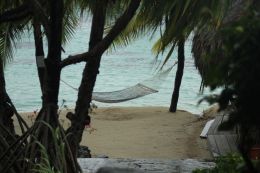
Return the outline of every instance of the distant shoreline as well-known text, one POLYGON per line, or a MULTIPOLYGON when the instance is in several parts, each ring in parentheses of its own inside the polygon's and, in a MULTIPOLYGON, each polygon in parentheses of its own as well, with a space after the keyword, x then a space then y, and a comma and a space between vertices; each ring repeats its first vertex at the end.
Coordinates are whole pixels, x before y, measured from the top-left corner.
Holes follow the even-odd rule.
MULTIPOLYGON (((121 105, 117 106, 114 106, 114 104, 110 104, 113 106, 107 106, 109 105, 103 106, 105 105, 99 106, 98 102, 97 104, 95 103, 97 105, 97 109, 101 109, 114 108, 121 108, 130 109, 149 108, 162 108, 169 109, 169 106, 157 106, 153 105, 149 106, 151 105, 137 106, 133 105, 125 106, 126 105, 120 106, 121 105)), ((193 112, 188 109, 183 109, 181 108, 177 110, 179 111, 184 111, 189 113, 192 114, 196 115, 196 116, 203 113, 203 111, 207 110, 208 109, 213 106, 208 106, 207 108, 200 112, 199 111, 197 112, 193 112)), ((18 112, 22 114, 29 113, 29 114, 32 113, 32 112, 37 110, 38 112, 40 109, 40 107, 35 108, 30 110, 19 110, 18 108, 18 112)), ((68 106, 68 108, 65 108, 63 107, 60 108, 58 109, 64 111, 69 110, 73 111, 75 107, 73 106, 68 106)))

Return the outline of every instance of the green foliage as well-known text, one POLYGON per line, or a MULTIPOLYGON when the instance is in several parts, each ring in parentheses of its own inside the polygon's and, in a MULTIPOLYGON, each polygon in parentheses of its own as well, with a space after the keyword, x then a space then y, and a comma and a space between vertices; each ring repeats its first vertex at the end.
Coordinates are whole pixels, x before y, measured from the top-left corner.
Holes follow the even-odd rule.
POLYGON ((255 169, 248 155, 248 153, 252 146, 260 144, 260 111, 259 106, 260 90, 260 44, 259 40, 260 36, 260 21, 259 10, 254 5, 248 9, 239 20, 222 27, 218 34, 219 38, 221 38, 221 44, 209 58, 220 58, 217 64, 211 65, 204 77, 204 83, 214 89, 217 87, 222 87, 223 89, 221 93, 218 97, 215 97, 220 106, 220 110, 226 110, 229 108, 228 112, 229 116, 229 120, 221 124, 219 128, 225 130, 233 128, 237 125, 239 132, 239 149, 246 162, 248 169, 252 170, 255 169))
MULTIPOLYGON (((46 148, 40 143, 38 141, 37 143, 40 148, 40 150, 41 158, 40 163, 35 164, 34 168, 32 170, 33 173, 55 173, 55 171, 54 171, 52 166, 51 166, 49 157, 48 156, 46 148)), ((56 172, 58 173, 61 171, 56 172)))
MULTIPOLYGON (((6 144, 4 153, 1 154, 0 159, 0 171, 4 173, 11 173, 19 167, 18 172, 46 173, 66 173, 68 172, 67 168, 72 168, 73 170, 78 166, 75 159, 73 159, 72 154, 67 141, 67 136, 65 136, 65 132, 61 126, 55 129, 53 129, 50 125, 43 121, 38 121, 24 134, 20 137, 11 145, 6 144), (46 141, 42 139, 45 136, 37 137, 36 131, 39 131, 36 126, 40 127, 42 131, 46 131, 50 134, 48 138, 48 145, 44 144, 46 141), (50 150, 54 153, 51 157, 48 150, 50 150), (48 149, 45 149, 47 145, 48 149), (67 159, 70 159, 69 163, 67 159)), ((0 143, 1 143, 3 138, 1 138, 0 143)))
POLYGON ((0 26, 0 58, 3 62, 4 65, 8 62, 12 60, 13 54, 13 47, 15 47, 15 42, 16 42, 21 39, 21 36, 23 32, 23 26, 21 25, 17 25, 10 23, 5 24, 7 25, 0 26))
POLYGON ((192 172, 194 173, 237 173, 241 172, 244 164, 243 159, 240 155, 236 154, 229 154, 226 156, 221 156, 216 159, 216 165, 214 168, 204 169, 197 169, 192 172))
POLYGON ((69 0, 65 0, 64 3, 64 10, 63 27, 63 32, 62 37, 63 44, 67 43, 73 37, 76 27, 78 27, 78 26, 80 15, 78 11, 79 10, 79 6, 76 1, 69 0))
POLYGON ((57 162, 59 166, 58 170, 54 170, 53 165, 52 167, 51 161, 48 155, 48 153, 46 149, 41 143, 36 141, 35 143, 37 143, 40 148, 40 151, 41 157, 38 163, 37 162, 32 170, 35 173, 59 173, 68 172, 64 169, 66 169, 65 150, 65 145, 63 140, 61 134, 60 128, 54 129, 52 127, 45 123, 51 130, 52 137, 55 150, 58 157, 56 157, 56 162, 57 162))
MULTIPOLYGON (((210 70, 206 77, 205 83, 213 88, 218 87, 225 87, 219 97, 218 102, 220 103, 221 109, 225 109, 231 103, 234 107, 234 108, 230 115, 229 124, 231 128, 235 125, 239 125, 243 129, 247 129, 248 137, 250 136, 259 142, 260 113, 260 109, 258 109, 259 103, 255 100, 259 100, 260 96, 260 56, 260 44, 258 38, 260 38, 260 21, 259 14, 252 9, 251 12, 237 22, 228 27, 223 28, 220 33, 222 38, 223 38, 222 45, 216 52, 221 52, 222 57, 222 61, 210 68, 210 70)), ((213 58, 218 58, 213 55, 213 58)))
POLYGON ((54 129, 48 124, 44 122, 39 122, 42 123, 50 130, 51 134, 53 149, 56 155, 55 160, 52 160, 48 155, 48 153, 46 149, 43 144, 36 140, 35 143, 39 146, 40 150, 40 154, 41 156, 38 161, 37 160, 34 166, 33 164, 32 172, 35 173, 65 173, 69 171, 67 171, 66 152, 67 152, 66 147, 66 141, 67 143, 66 135, 64 138, 64 133, 62 127, 57 127, 59 128, 54 129))
POLYGON ((216 58, 221 54, 221 60, 216 65, 212 66, 205 76, 205 83, 213 89, 217 87, 223 87, 223 90, 219 96, 218 101, 221 110, 231 107, 228 121, 221 124, 220 129, 229 129, 235 126, 239 126, 239 148, 244 157, 247 162, 248 167, 252 168, 250 161, 247 155, 247 153, 253 145, 260 143, 260 115, 259 102, 257 101, 260 97, 260 44, 258 40, 260 37, 260 20, 259 13, 252 8, 239 20, 223 28, 222 28, 219 34, 222 39, 222 46, 212 55, 212 58, 216 58))
POLYGON ((250 14, 243 18, 237 22, 233 23, 231 26, 222 28, 219 35, 222 39, 222 46, 213 53, 210 58, 219 58, 216 56, 221 55, 221 62, 220 62, 214 66, 212 66, 207 77, 205 82, 212 87, 214 87, 226 85, 230 86, 241 81, 244 81, 246 75, 251 76, 248 71, 252 66, 256 71, 257 64, 253 64, 258 61, 258 54, 260 52, 256 49, 259 47, 259 43, 257 42, 259 25, 259 17, 256 13, 254 14, 250 14), (241 77, 242 72, 247 72, 241 77))
POLYGON ((156 31, 160 30, 160 36, 158 40, 153 47, 153 51, 157 53, 164 52, 167 48, 171 48, 175 46, 178 41, 184 37, 187 38, 193 30, 202 26, 206 23, 210 23, 214 24, 214 28, 218 26, 227 10, 227 8, 230 4, 230 0, 216 0, 206 1, 202 0, 194 1, 186 0, 188 1, 171 0, 173 1, 165 0, 143 0, 140 7, 138 12, 135 17, 124 31, 116 41, 119 44, 128 44, 132 40, 144 35, 150 35, 153 37, 156 31))

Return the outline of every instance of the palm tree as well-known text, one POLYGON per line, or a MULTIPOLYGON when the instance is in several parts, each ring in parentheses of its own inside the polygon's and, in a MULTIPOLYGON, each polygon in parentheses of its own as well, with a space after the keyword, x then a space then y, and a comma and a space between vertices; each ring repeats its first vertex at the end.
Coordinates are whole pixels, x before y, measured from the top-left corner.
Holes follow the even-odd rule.
POLYGON ((258 50, 259 44, 253 40, 259 36, 259 16, 255 14, 259 14, 259 1, 254 1, 238 0, 233 2, 226 16, 218 29, 212 30, 207 26, 195 32, 194 42, 192 50, 195 58, 195 64, 198 69, 203 80, 203 85, 208 86, 212 89, 219 87, 223 88, 223 89, 220 95, 206 98, 209 102, 217 102, 220 106, 220 110, 224 110, 229 117, 228 121, 222 123, 220 128, 228 130, 238 126, 238 130, 239 136, 237 146, 250 172, 260 172, 255 167, 250 158, 248 152, 254 143, 259 143, 259 112, 257 108, 258 104, 254 98, 258 98, 259 92, 257 79, 259 75, 258 67, 259 63, 258 59, 259 49, 258 50), (239 27, 243 30, 240 32, 236 29, 239 27))
MULTIPOLYGON (((116 36, 121 36, 122 40, 120 43, 126 43, 131 39, 132 35, 135 39, 141 33, 155 30, 162 26, 162 22, 166 21, 164 26, 166 27, 162 36, 155 46, 156 52, 162 52, 170 45, 172 45, 171 49, 166 59, 167 60, 170 56, 178 40, 182 39, 186 39, 194 28, 200 26, 204 22, 212 18, 201 11, 206 7, 213 9, 220 7, 224 8, 222 5, 216 6, 217 2, 213 1, 206 4, 200 0, 195 6, 193 3, 181 3, 178 1, 174 3, 167 1, 154 1, 153 3, 146 1, 142 1, 136 15, 130 18, 130 23, 125 27, 121 28, 125 30, 122 34, 114 33, 111 39, 108 39, 116 29, 117 25, 113 26, 108 35, 87 52, 73 56, 71 56, 62 61, 62 67, 72 64, 84 61, 87 61, 88 64, 92 64, 93 59, 94 59, 103 53, 114 40, 119 38, 116 36), (178 10, 179 13, 173 13, 175 9, 179 9, 179 8, 183 10, 178 10), (191 14, 189 10, 194 9, 195 13, 191 14), (189 18, 191 22, 188 24, 189 18), (173 26, 177 26, 176 30, 173 26)), ((79 142, 85 125, 90 122, 90 117, 86 116, 88 113, 89 104, 91 100, 91 96, 95 82, 96 76, 98 72, 99 60, 96 60, 96 63, 90 69, 88 74, 84 72, 83 78, 81 84, 76 107, 76 114, 69 113, 72 122, 72 126, 69 130, 70 132, 74 128, 79 130, 78 141, 79 142), (83 109, 82 114, 78 113, 83 109), (91 77, 86 77, 89 75, 94 75, 91 77), (91 69, 94 72, 90 72, 91 69), (87 93, 82 91, 88 91, 87 93)), ((175 82, 180 85, 176 89, 175 93, 178 94, 181 81, 181 77, 179 77, 175 82)), ((179 71, 180 76, 182 76, 183 67, 180 60, 179 71)), ((184 60, 184 55, 179 55, 180 59, 184 60)), ((184 46, 184 40, 179 44, 184 46)), ((183 50, 178 52, 184 52, 183 50)), ((92 9, 94 14, 95 11, 92 9)))
MULTIPOLYGON (((91 31, 90 39, 89 44, 89 52, 94 52, 92 56, 89 58, 84 70, 81 83, 79 89, 77 102, 76 103, 75 114, 70 113, 71 126, 67 132, 72 134, 70 140, 74 153, 76 153, 79 143, 80 143, 85 126, 90 123, 90 118, 88 114, 89 107, 92 100, 92 94, 95 83, 97 77, 101 59, 102 55, 108 48, 114 40, 119 34, 127 25, 134 15, 140 3, 140 0, 132 0, 129 5, 126 9, 122 16, 117 19, 115 24, 108 34, 103 38, 103 35, 107 11, 110 4, 105 1, 99 0, 92 4, 92 11, 93 15, 91 31)), ((77 54, 74 58, 78 58, 77 54)), ((66 60, 63 61, 66 62, 66 60)))
POLYGON ((39 80, 40 82, 41 91, 43 92, 44 72, 45 73, 44 56, 45 56, 43 46, 43 34, 41 28, 41 24, 36 20, 34 20, 33 23, 33 29, 35 45, 35 54, 37 67, 39 80))
MULTIPOLYGON (((71 127, 68 129, 68 133, 72 134, 69 139, 73 153, 76 154, 77 152, 79 143, 80 143, 85 126, 90 123, 90 118, 88 114, 88 108, 89 110, 92 94, 99 68, 102 54, 94 57, 93 60, 87 62, 84 69, 81 83, 79 88, 78 97, 75 109, 75 115, 70 119, 72 123, 71 127)), ((107 1, 97 0, 93 8, 93 14, 91 32, 89 43, 89 50, 93 49, 96 44, 102 40, 103 36, 104 29, 106 16, 107 5, 107 1)))
POLYGON ((177 105, 179 96, 179 92, 181 84, 183 74, 184 66, 185 57, 184 52, 185 52, 184 45, 185 42, 184 39, 183 40, 179 40, 178 45, 178 64, 176 73, 174 89, 172 96, 171 104, 169 110, 171 112, 176 112, 177 108, 177 105))
POLYGON ((14 113, 14 112, 11 101, 7 93, 5 84, 4 69, 6 63, 12 59, 12 53, 13 49, 12 48, 15 44, 16 41, 20 38, 21 32, 23 27, 20 25, 16 25, 9 23, 7 25, 0 27, 0 124, 4 125, 9 131, 11 134, 15 135, 14 127, 12 117, 14 113))
MULTIPOLYGON (((39 75, 41 83, 43 94, 43 108, 39 116, 38 120, 46 121, 54 128, 59 127, 58 119, 57 108, 60 74, 61 48, 62 35, 63 7, 63 0, 57 0, 59 1, 51 2, 44 5, 48 7, 50 22, 46 21, 46 14, 41 12, 41 15, 35 15, 36 20, 33 22, 36 47, 36 55, 40 55, 44 54, 42 47, 42 36, 40 33, 40 21, 44 27, 48 40, 49 49, 48 50, 48 55, 46 59, 46 69, 44 69, 44 78, 42 78, 43 74, 39 69, 39 75)), ((37 157, 37 154, 39 154, 39 150, 35 150, 38 144, 34 143, 36 136, 36 141, 41 142, 43 146, 47 149, 48 155, 53 164, 54 167, 58 166, 55 162, 56 158, 59 157, 56 153, 54 146, 53 148, 54 142, 49 136, 51 135, 50 129, 44 125, 36 123, 20 138, 15 142, 11 142, 16 144, 16 149, 14 152, 19 148, 23 147, 23 145, 27 143, 24 139, 29 138, 28 134, 32 134, 33 138, 30 138, 32 144, 28 145, 27 149, 22 149, 23 153, 22 155, 18 155, 16 158, 12 152, 10 159, 7 152, 4 156, 8 158, 6 161, 5 166, 1 166, 1 172, 9 171, 13 169, 11 167, 9 170, 10 163, 16 163, 16 159, 19 157, 24 156, 25 152, 29 150, 30 151, 28 157, 33 159, 37 157)), ((19 21, 23 20, 27 18, 31 19, 31 14, 34 12, 32 8, 32 4, 28 5, 29 1, 25 1, 21 6, 19 3, 16 5, 10 5, 11 9, 8 11, 4 11, 0 18, 1 22, 19 21)), ((42 5, 36 2, 35 6, 37 10, 42 5)), ((0 50, 7 51, 6 47, 0 50)), ((3 35, 10 34, 6 31, 3 35)), ((7 151, 12 151, 11 146, 7 151)), ((25 171, 32 168, 26 167, 25 171)), ((24 25, 28 24, 28 19, 24 24, 24 25)), ((0 80, 4 81, 3 76, 0 80)), ((4 82, 0 83, 4 86, 4 82)), ((74 169, 79 170, 79 168, 74 168, 74 169)), ((5 27, 2 24, 1 27, 5 27)))
MULTIPOLYGON (((156 0, 145 0, 141 2, 141 6, 138 12, 134 18, 128 26, 119 37, 115 41, 116 44, 127 44, 131 41, 144 35, 151 35, 152 38, 156 36, 156 31, 160 31, 160 36, 157 42, 154 44, 153 51, 157 54, 168 52, 164 61, 163 66, 168 60, 172 54, 176 45, 181 45, 183 39, 185 43, 185 41, 194 30, 202 27, 208 23, 212 23, 212 26, 217 27, 226 12, 231 0, 229 1, 217 1, 219 0, 206 1, 200 0, 195 2, 191 1, 170 1, 164 0, 160 1, 156 0)), ((178 67, 175 80, 175 85, 170 108, 171 113, 176 111, 180 86, 182 78, 182 73, 184 66, 182 65, 184 61, 184 55, 178 55, 178 67)))
MULTIPOLYGON (((36 120, 42 120, 48 123, 53 127, 59 127, 57 111, 57 104, 59 87, 60 73, 60 55, 61 51, 62 27, 63 1, 61 0, 57 2, 49 2, 44 5, 51 7, 47 10, 48 14, 42 14, 39 16, 39 20, 43 26, 47 36, 49 49, 47 58, 45 60, 44 74, 39 73, 43 94, 43 108, 36 120), (50 18, 50 22, 46 22, 46 18, 50 18)), ((86 98, 90 100, 96 77, 101 56, 121 30, 128 24, 135 12, 140 2, 139 0, 133 0, 129 5, 125 12, 119 19, 107 36, 103 39, 103 35, 104 26, 97 32, 95 32, 97 28, 104 24, 104 19, 105 12, 100 15, 97 10, 101 9, 96 5, 94 18, 98 20, 93 20, 93 25, 90 48, 93 56, 98 58, 90 59, 87 65, 87 80, 90 85, 87 85, 89 91, 84 99, 78 102, 80 106, 78 106, 81 113, 76 122, 80 122, 80 128, 84 125, 85 121, 82 120, 84 110, 86 106, 81 104, 86 102, 86 98), (97 44, 101 39, 102 40, 102 44, 97 44), (90 79, 89 76, 93 76, 90 79)), ((53 145, 52 141, 48 138, 49 130, 42 125, 36 124, 31 128, 30 133, 33 133, 36 138, 40 141, 47 150, 51 160, 54 162, 56 156, 52 146, 53 145)), ((0 17, 0 22, 19 20, 25 16, 28 17, 29 14, 34 13, 32 9, 28 7, 28 0, 25 3, 18 7, 9 11, 5 11, 0 17)), ((36 56, 44 54, 42 47, 42 39, 40 25, 36 19, 33 23, 36 48, 36 56)), ((32 152, 30 152, 29 158, 35 158, 37 152, 34 151, 36 146, 34 145, 28 149, 32 152)), ((78 132, 74 122, 71 127, 77 130, 71 131, 77 134, 78 132)), ((69 168, 71 172, 76 172, 74 164, 73 168, 69 168)), ((80 90, 82 96, 85 94, 84 90, 80 90)), ((42 5, 40 4, 34 4, 37 7, 42 5)), ((67 158, 69 162, 72 161, 71 158, 67 158)), ((101 6, 102 8, 106 9, 106 7, 101 6)), ((97 4, 104 4, 100 2, 97 4)))
MULTIPOLYGON (((154 49, 157 53, 166 51, 166 48, 171 47, 166 60, 170 57, 177 42, 180 46, 179 48, 183 55, 183 49, 184 41, 195 27, 199 27, 211 18, 211 13, 206 13, 206 7, 209 9, 218 9, 220 3, 216 0, 215 1, 205 2, 201 0, 195 3, 179 1, 172 2, 167 0, 160 1, 156 0, 106 1, 76 1, 78 3, 87 3, 90 10, 93 14, 93 21, 89 47, 89 51, 84 53, 69 57, 61 61, 62 34, 65 30, 61 27, 64 20, 63 11, 63 1, 59 0, 55 2, 49 1, 39 1, 40 4, 28 0, 14 7, 18 7, 4 12, 0 16, 0 23, 8 21, 18 21, 33 14, 38 17, 33 23, 34 25, 36 49, 36 56, 43 55, 40 24, 42 25, 46 34, 48 42, 48 54, 45 63, 44 71, 39 73, 43 95, 43 108, 37 119, 48 122, 53 127, 59 127, 57 111, 57 105, 59 89, 60 73, 62 68, 68 65, 84 61, 87 62, 79 89, 78 97, 75 110, 75 114, 70 113, 71 125, 67 132, 70 136, 69 141, 72 148, 73 155, 76 156, 77 148, 81 139, 84 128, 86 124, 90 123, 90 118, 88 114, 88 109, 90 105, 92 93, 97 75, 102 55, 120 35, 126 43, 141 34, 157 30, 158 28, 162 28, 162 33, 161 37, 155 45, 154 49), (103 36, 105 18, 108 24, 113 24, 107 35, 103 36), (112 18, 117 18, 114 22, 110 22, 109 18, 112 13, 112 18), (110 12, 108 7, 112 7, 113 12, 110 12), (118 11, 116 7, 121 7, 118 11), (192 15, 190 11, 193 11, 192 15)), ((34 134, 42 143, 47 149, 49 155, 52 161, 57 157, 52 149, 53 143, 48 138, 50 131, 41 125, 36 125, 31 129, 36 130, 34 134)), ((180 53, 179 60, 180 73, 183 70, 180 60, 185 58, 180 53)), ((34 150, 36 148, 30 147, 31 153, 37 154, 34 150)), ((69 163, 74 158, 66 158, 69 163)), ((78 171, 73 168, 70 168, 71 172, 78 171)), ((181 77, 175 82, 180 84, 181 77)), ((31 154, 31 158, 35 158, 35 155, 31 154)), ((74 1, 65 1, 65 3, 74 2, 74 1)), ((179 92, 177 86, 176 93, 179 92)))
POLYGON ((11 108, 8 103, 8 98, 7 93, 5 87, 4 69, 3 64, 3 62, 4 61, 0 60, 0 126, 2 126, 6 128, 12 135, 16 135, 15 134, 14 126, 12 118, 13 114, 14 114, 12 109, 11 108))
MULTIPOLYGON (((7 95, 5 83, 4 70, 4 62, 7 58, 6 53, 8 54, 7 52, 3 51, 5 49, 0 49, 2 50, 0 53, 0 122, 1 126, 3 126, 8 129, 10 133, 14 134, 14 126, 12 122, 12 117, 13 115, 12 111, 8 105, 7 100, 7 95)), ((3 28, 1 28, 0 42, 0 46, 3 47, 7 46, 8 43, 10 43, 8 38, 3 32, 3 28), (5 42, 5 38, 7 38, 6 40, 5 42)), ((10 52, 10 49, 9 50, 10 52)))

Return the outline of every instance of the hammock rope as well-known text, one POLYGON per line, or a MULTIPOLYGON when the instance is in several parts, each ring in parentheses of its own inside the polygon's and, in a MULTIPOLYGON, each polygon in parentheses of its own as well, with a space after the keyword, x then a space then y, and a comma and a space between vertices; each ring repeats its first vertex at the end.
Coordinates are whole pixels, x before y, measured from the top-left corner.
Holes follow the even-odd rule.
MULTIPOLYGON (((135 85, 124 89, 110 92, 93 92, 92 95, 92 100, 105 103, 117 103, 127 101, 141 97, 145 96, 150 94, 157 93, 160 87, 160 86, 168 75, 173 67, 178 63, 176 62, 175 64, 166 70, 162 72, 158 73, 153 77, 135 85)), ((78 91, 78 89, 61 79, 61 83, 62 82, 69 87, 76 91, 78 91)))

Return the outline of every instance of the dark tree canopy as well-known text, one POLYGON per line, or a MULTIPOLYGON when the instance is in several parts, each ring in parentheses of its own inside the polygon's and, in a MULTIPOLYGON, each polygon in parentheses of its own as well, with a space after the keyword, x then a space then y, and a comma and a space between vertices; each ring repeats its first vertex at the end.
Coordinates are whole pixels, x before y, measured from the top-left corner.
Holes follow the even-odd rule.
POLYGON ((220 126, 221 129, 233 128, 234 126, 238 126, 240 135, 239 146, 240 151, 252 172, 256 172, 247 154, 252 146, 260 144, 260 111, 259 107, 260 89, 260 44, 259 40, 260 36, 260 14, 253 9, 250 9, 248 13, 238 21, 227 27, 224 27, 219 33, 222 39, 222 45, 210 56, 213 58, 221 52, 222 57, 220 62, 214 66, 212 66, 206 75, 207 83, 214 88, 217 87, 224 87, 223 91, 217 99, 220 105, 221 110, 228 108, 230 109, 230 113, 229 120, 220 126))

